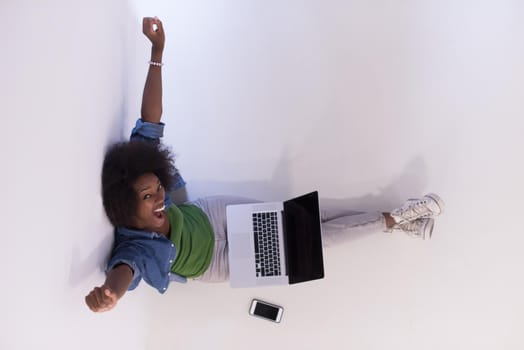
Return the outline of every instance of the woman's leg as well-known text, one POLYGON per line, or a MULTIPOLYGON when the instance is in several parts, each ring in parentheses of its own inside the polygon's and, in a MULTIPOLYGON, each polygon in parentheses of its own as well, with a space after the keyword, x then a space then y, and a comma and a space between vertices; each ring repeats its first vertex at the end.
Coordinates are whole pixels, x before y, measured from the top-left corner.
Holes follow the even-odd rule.
POLYGON ((350 241, 382 232, 387 231, 386 220, 386 215, 379 212, 360 212, 341 209, 325 208, 321 208, 322 235, 323 245, 327 247, 350 241))
POLYGON ((432 192, 418 199, 409 199, 400 207, 394 210, 390 213, 368 212, 368 213, 349 211, 337 209, 325 209, 321 210, 322 225, 323 231, 323 241, 325 246, 341 243, 379 232, 391 232, 396 230, 417 238, 427 239, 431 238, 434 225, 434 221, 433 217, 440 215, 443 211, 445 205, 443 200, 437 195, 432 192))

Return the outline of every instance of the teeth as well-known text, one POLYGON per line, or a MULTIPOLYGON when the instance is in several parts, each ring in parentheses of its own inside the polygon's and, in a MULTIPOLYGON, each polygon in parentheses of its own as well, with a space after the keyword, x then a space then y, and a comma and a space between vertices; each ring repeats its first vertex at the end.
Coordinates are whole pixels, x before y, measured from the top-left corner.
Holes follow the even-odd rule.
POLYGON ((165 204, 164 206, 156 210, 153 211, 155 212, 160 212, 164 210, 165 208, 165 204))

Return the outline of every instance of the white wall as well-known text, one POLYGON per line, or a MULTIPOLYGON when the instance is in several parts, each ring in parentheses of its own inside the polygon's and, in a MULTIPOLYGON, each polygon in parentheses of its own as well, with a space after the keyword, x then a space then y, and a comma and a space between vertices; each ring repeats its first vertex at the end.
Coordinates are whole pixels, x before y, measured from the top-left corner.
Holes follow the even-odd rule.
POLYGON ((4 243, 0 259, 4 272, 0 297, 3 302, 0 332, 0 349, 66 348, 181 349, 263 349, 277 343, 277 348, 428 349, 522 349, 524 314, 521 247, 524 242, 520 220, 523 194, 522 133, 524 66, 524 5, 519 1, 246 1, 93 1, 75 4, 67 1, 0 1, 2 140, 1 207, 4 243), (111 245, 111 229, 103 213, 100 195, 100 169, 106 145, 126 135, 138 114, 149 49, 140 27, 141 16, 158 15, 164 22, 167 33, 164 74, 166 142, 172 145, 191 197, 219 193, 239 194, 266 199, 279 199, 317 188, 325 203, 345 205, 357 209, 390 209, 407 198, 435 190, 447 201, 447 212, 437 220, 433 240, 424 243, 399 235, 380 234, 326 250, 326 279, 292 287, 234 290, 223 284, 172 285, 163 297, 145 285, 124 297, 116 309, 106 314, 92 314, 82 302, 86 292, 103 281, 103 266, 111 245), (254 296, 285 306, 284 320, 279 326, 247 316, 247 306, 254 296), (252 340, 262 330, 268 334, 266 341, 252 340))

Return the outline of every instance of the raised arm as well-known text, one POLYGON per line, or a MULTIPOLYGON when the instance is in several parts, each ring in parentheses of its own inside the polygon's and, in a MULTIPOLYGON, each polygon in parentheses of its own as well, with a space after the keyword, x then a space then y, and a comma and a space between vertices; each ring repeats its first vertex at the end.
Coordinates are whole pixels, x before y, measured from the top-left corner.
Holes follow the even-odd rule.
POLYGON ((152 42, 151 54, 151 58, 142 98, 141 118, 143 122, 159 123, 162 115, 162 80, 161 73, 162 59, 165 41, 165 35, 162 23, 157 17, 145 17, 143 20, 143 33, 152 42))

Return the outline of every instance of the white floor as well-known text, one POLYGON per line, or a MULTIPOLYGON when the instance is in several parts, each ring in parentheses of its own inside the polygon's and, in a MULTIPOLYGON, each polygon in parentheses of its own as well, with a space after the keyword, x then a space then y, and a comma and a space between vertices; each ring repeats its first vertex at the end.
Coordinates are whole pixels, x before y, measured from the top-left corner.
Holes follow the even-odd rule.
POLYGON ((519 1, 329 1, 91 1, 81 5, 62 0, 41 2, 5 0, 0 3, 2 141, 1 208, 3 228, 0 349, 172 349, 265 349, 274 344, 277 349, 523 349, 524 311, 522 208, 524 167, 522 162, 524 97, 524 5, 519 1), (141 32, 141 16, 158 15, 164 22, 167 33, 164 74, 166 139, 178 156, 177 163, 187 181, 190 198, 222 192, 276 200, 318 188, 324 203, 345 205, 352 208, 388 210, 409 197, 435 191, 447 201, 447 212, 438 219, 432 241, 416 241, 402 235, 379 234, 325 251, 327 276, 321 281, 291 287, 233 290, 226 284, 172 285, 164 296, 144 284, 124 298, 113 312, 93 315, 82 302, 85 294, 104 280, 103 267, 111 245, 111 231, 100 202, 100 168, 106 146, 127 134, 139 111, 149 47, 141 32), (278 325, 249 317, 246 310, 253 296, 285 306, 283 321, 278 325))

